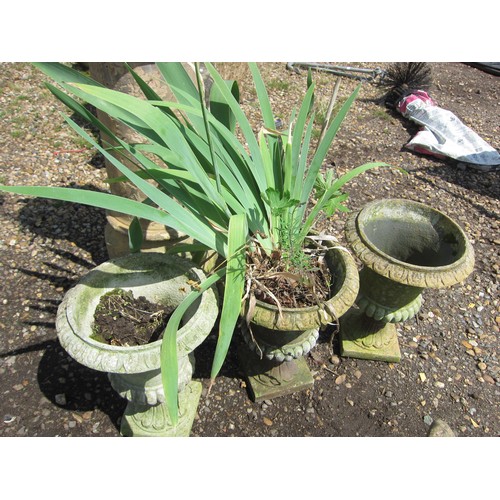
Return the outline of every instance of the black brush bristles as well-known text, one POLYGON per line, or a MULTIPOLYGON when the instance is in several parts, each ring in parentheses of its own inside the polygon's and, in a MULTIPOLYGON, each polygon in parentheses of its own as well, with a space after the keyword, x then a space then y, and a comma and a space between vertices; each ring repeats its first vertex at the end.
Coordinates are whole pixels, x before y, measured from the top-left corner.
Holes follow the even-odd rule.
POLYGON ((384 99, 385 105, 389 107, 395 108, 398 102, 403 98, 416 90, 428 90, 432 84, 431 69, 428 63, 422 62, 397 62, 390 65, 385 71, 384 76, 379 85, 387 89, 384 99))

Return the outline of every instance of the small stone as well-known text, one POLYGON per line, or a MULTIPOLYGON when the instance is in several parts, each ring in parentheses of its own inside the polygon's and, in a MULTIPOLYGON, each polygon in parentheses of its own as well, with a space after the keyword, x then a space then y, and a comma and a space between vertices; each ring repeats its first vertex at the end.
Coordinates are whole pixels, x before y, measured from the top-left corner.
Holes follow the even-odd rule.
POLYGON ((421 372, 420 374, 419 372, 419 376, 422 383, 426 381, 426 377, 425 373, 421 372))
POLYGON ((23 389, 24 389, 24 385, 22 384, 17 384, 13 386, 13 389, 17 391, 19 391, 23 389))
POLYGON ((16 418, 17 417, 8 414, 6 415, 4 415, 3 422, 6 424, 12 423, 16 418))
POLYGON ((472 344, 467 341, 464 340, 460 343, 462 343, 462 345, 468 349, 472 349, 472 344))
POLYGON ((339 375, 335 380, 335 384, 337 385, 340 385, 344 383, 346 379, 346 374, 341 374, 343 375, 339 375))
POLYGON ((354 373, 354 376, 359 380, 362 375, 361 371, 360 370, 356 370, 354 373))
POLYGON ((436 419, 432 424, 429 430, 428 435, 430 437, 455 437, 455 435, 450 427, 447 423, 440 419, 436 419))
POLYGON ((335 365, 339 365, 341 361, 338 355, 332 355, 329 360, 331 364, 335 365))
POLYGON ((445 387, 445 384, 443 382, 437 381, 434 384, 434 385, 436 388, 440 388, 441 389, 445 387))
POLYGON ((76 422, 81 423, 83 422, 83 420, 82 416, 79 415, 75 413, 72 413, 72 417, 74 418, 76 422))
POLYGON ((477 366, 478 366, 478 367, 481 371, 485 371, 487 368, 487 367, 486 363, 482 362, 479 362, 477 366))
POLYGON ((432 425, 433 421, 432 417, 429 415, 425 415, 423 418, 424 423, 429 426, 432 425))
POLYGON ((55 400, 56 404, 63 406, 67 405, 66 404, 66 397, 64 393, 60 393, 62 394, 56 394, 55 396, 55 400))
POLYGON ((263 418, 263 423, 267 426, 271 426, 273 425, 273 421, 270 419, 266 417, 263 418))
POLYGON ((484 373, 483 378, 485 381, 486 382, 492 385, 495 385, 495 380, 489 375, 485 374, 484 373))

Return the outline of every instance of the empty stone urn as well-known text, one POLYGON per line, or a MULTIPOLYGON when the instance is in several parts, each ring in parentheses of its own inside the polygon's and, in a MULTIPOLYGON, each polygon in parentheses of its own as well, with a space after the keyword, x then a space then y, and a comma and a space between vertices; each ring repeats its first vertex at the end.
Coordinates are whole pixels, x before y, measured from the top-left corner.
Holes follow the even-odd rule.
POLYGON ((463 230, 448 216, 422 203, 401 199, 382 199, 368 204, 359 211, 351 214, 346 223, 346 237, 357 257, 362 261, 363 267, 360 273, 360 291, 356 302, 358 309, 353 308, 342 318, 340 332, 342 356, 393 362, 399 362, 401 358, 395 323, 403 322, 414 316, 421 308, 423 289, 449 287, 465 280, 474 268, 474 251, 463 230))
POLYGON ((186 312, 177 335, 177 351, 179 367, 179 421, 176 426, 172 426, 166 405, 161 377, 160 360, 161 340, 142 345, 129 347, 110 345, 93 338, 94 313, 102 295, 115 289, 130 290, 136 298, 142 296, 154 303, 177 307, 191 290, 191 284, 203 281, 206 275, 187 260, 176 256, 159 253, 137 253, 105 262, 92 270, 80 280, 78 284, 68 291, 58 309, 56 325, 59 340, 63 348, 78 362, 90 368, 108 373, 112 387, 128 401, 121 425, 121 434, 125 436, 189 436, 201 393, 201 383, 192 379, 194 364, 193 350, 209 335, 218 315, 217 289, 212 288, 203 293, 186 312))

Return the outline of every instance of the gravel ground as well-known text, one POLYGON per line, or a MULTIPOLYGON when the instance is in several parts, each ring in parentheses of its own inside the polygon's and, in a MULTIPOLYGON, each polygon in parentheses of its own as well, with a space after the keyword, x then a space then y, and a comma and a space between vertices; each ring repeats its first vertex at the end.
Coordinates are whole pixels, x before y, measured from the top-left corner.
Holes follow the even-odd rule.
MULTIPOLYGON (((499 197, 498 172, 484 173, 456 166, 456 162, 415 154, 403 148, 417 128, 379 104, 380 88, 365 84, 331 151, 328 164, 341 173, 368 161, 382 161, 405 168, 409 175, 388 169, 370 172, 349 184, 351 210, 377 198, 398 197, 424 202, 448 214, 464 228, 474 247, 477 262, 474 273, 463 283, 442 291, 425 290, 425 302, 418 316, 398 327, 402 361, 396 364, 341 358, 336 336, 331 346, 325 334, 307 359, 316 380, 312 390, 261 403, 250 401, 236 358, 237 340, 232 346, 225 366, 209 397, 205 394, 215 339, 212 335, 198 350, 195 377, 203 381, 205 387, 192 431, 193 436, 252 436, 256 437, 325 436, 426 436, 433 421, 444 420, 457 437, 491 437, 500 435, 498 404, 500 387, 498 349, 500 318, 498 294, 499 197)), ((2 280, 0 303, 0 436, 119 436, 119 422, 125 403, 111 388, 105 376, 74 362, 59 345, 54 326, 55 314, 62 297, 87 271, 107 259, 103 233, 105 219, 102 211, 87 207, 0 193, 0 269, 2 280)), ((107 190, 102 159, 77 138, 65 124, 59 112, 64 109, 43 87, 44 76, 28 64, 0 63, 0 182, 7 184, 37 184, 107 190)), ((453 112, 494 148, 500 149, 498 122, 500 90, 498 78, 461 63, 432 63, 434 85, 430 93, 440 106, 453 112)), ((287 71, 284 63, 265 63, 261 67, 271 93, 275 111, 284 123, 305 89, 306 74, 287 71)), ((235 64, 222 67, 239 77, 243 106, 257 125, 256 98, 249 84, 249 73, 235 64)), ((317 107, 324 114, 335 80, 332 75, 318 73, 317 107)), ((341 214, 321 223, 343 241, 345 215, 341 214)), ((345 99, 356 83, 343 77, 338 100, 345 99)), ((357 63, 363 67, 384 67, 384 63, 357 63)))

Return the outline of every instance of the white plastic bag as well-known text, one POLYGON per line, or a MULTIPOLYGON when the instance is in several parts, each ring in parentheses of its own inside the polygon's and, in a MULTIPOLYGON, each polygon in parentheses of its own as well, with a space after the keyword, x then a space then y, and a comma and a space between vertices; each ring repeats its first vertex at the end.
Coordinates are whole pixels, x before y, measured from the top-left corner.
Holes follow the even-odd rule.
POLYGON ((405 117, 417 123, 422 126, 422 130, 418 132, 405 147, 415 151, 435 155, 441 157, 449 157, 464 163, 474 165, 487 171, 491 167, 500 165, 500 154, 488 144, 477 134, 464 124, 451 112, 436 105, 426 92, 419 90, 401 100, 397 106, 398 111, 405 117))

